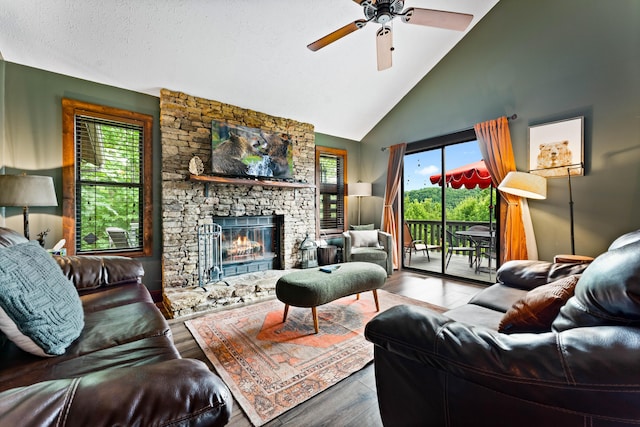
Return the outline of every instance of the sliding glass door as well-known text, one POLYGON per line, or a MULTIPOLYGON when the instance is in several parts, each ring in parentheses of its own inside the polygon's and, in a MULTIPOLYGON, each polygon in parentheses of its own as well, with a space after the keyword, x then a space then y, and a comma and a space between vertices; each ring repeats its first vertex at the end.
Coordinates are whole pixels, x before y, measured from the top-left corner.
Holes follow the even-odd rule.
POLYGON ((412 151, 408 150, 404 160, 403 203, 404 224, 403 247, 403 267, 487 282, 495 281, 496 259, 496 248, 495 193, 476 140, 441 145, 437 147, 412 151))

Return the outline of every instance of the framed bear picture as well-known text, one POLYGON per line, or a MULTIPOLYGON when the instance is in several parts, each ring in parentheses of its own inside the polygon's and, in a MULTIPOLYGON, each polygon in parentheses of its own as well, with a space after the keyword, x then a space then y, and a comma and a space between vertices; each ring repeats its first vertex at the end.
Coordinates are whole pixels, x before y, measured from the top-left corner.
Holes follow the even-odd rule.
POLYGON ((569 175, 584 175, 583 153, 584 149, 584 117, 578 117, 529 127, 529 169, 530 173, 548 177, 565 177, 569 175))

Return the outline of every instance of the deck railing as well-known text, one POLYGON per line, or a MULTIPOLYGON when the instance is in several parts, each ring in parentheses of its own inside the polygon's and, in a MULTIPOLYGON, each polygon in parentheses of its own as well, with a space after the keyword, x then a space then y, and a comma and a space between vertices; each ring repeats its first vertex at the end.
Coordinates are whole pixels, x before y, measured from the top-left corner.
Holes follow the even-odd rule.
MULTIPOLYGON (((410 230, 413 240, 423 240, 427 244, 439 245, 445 248, 446 239, 443 230, 442 222, 437 220, 406 220, 410 230)), ((474 225, 483 225, 489 227, 489 222, 467 221, 447 221, 447 229, 455 236, 456 231, 460 231, 465 230, 474 225)), ((458 246, 467 246, 471 247, 471 243, 466 239, 459 239, 458 246)))

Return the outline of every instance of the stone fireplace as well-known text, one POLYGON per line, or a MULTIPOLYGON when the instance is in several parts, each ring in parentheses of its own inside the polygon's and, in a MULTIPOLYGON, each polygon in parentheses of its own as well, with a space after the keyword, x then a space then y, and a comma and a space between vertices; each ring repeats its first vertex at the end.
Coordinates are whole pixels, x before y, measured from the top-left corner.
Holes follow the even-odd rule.
MULTIPOLYGON (((272 116, 246 109, 163 89, 160 98, 162 153, 162 230, 163 252, 162 258, 163 290, 165 305, 171 314, 186 315, 204 308, 176 308, 175 301, 170 301, 181 291, 195 292, 190 297, 198 300, 191 307, 203 307, 203 298, 208 300, 206 306, 214 308, 225 305, 242 303, 254 299, 273 295, 274 291, 259 285, 251 292, 251 283, 243 283, 243 290, 217 288, 226 284, 198 289, 198 243, 197 230, 199 226, 227 219, 241 222, 253 217, 276 217, 281 230, 276 235, 278 248, 272 269, 292 269, 299 263, 298 246, 309 232, 315 231, 315 191, 314 184, 315 154, 314 131, 312 125, 272 116), (241 125, 290 135, 293 143, 293 180, 298 184, 248 180, 218 180, 207 175, 211 169, 211 120, 222 120, 241 125), (206 166, 202 176, 192 176, 188 169, 189 161, 197 155, 206 166)), ((237 257, 229 266, 233 264, 237 274, 242 277, 244 265, 237 257)))

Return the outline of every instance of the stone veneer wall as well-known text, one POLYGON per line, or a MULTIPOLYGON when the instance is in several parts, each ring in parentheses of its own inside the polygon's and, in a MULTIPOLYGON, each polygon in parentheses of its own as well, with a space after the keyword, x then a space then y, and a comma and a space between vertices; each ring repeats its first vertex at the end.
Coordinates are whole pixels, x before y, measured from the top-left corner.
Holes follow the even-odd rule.
POLYGON ((197 250, 197 226, 204 223, 211 223, 214 216, 284 215, 284 241, 282 245, 281 264, 284 269, 294 268, 298 261, 297 248, 307 232, 315 230, 315 190, 310 188, 264 187, 259 184, 237 185, 210 183, 208 197, 205 197, 205 183, 189 181, 188 163, 193 156, 200 156, 205 166, 204 176, 211 171, 211 120, 225 120, 232 123, 273 132, 288 133, 293 141, 294 179, 309 183, 314 183, 315 157, 315 144, 314 129, 312 125, 273 116, 238 107, 163 89, 160 96, 160 124, 162 144, 162 191, 163 289, 198 285, 197 250))

